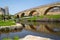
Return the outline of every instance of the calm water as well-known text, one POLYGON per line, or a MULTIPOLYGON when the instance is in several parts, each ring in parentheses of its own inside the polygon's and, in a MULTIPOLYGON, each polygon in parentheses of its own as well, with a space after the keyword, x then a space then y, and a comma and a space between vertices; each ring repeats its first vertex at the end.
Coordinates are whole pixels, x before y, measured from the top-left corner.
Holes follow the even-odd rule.
POLYGON ((27 35, 34 35, 44 37, 50 38, 56 40, 60 40, 60 23, 52 22, 47 23, 49 22, 28 22, 26 23, 20 23, 22 26, 22 28, 18 29, 20 28, 16 28, 13 30, 6 32, 3 33, 3 31, 0 35, 0 40, 2 40, 2 39, 7 37, 12 38, 15 36, 19 36, 21 38, 25 37, 27 35))

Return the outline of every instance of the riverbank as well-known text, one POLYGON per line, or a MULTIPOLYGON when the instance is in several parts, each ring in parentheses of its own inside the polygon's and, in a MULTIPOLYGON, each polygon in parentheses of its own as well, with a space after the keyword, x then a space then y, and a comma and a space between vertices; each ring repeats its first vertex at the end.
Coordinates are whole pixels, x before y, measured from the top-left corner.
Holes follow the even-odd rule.
POLYGON ((0 20, 0 26, 8 26, 15 25, 17 24, 13 21, 15 20, 7 20, 3 21, 5 20, 0 20))
POLYGON ((35 22, 60 22, 60 15, 42 15, 40 16, 34 16, 24 17, 20 19, 23 21, 29 21, 32 22, 30 21, 35 22))
POLYGON ((16 25, 6 26, 0 26, 0 34, 5 33, 13 32, 20 31, 23 29, 23 28, 22 24, 16 23, 16 25))
POLYGON ((0 26, 0 30, 2 28, 10 27, 8 28, 13 27, 13 28, 16 27, 23 26, 19 23, 16 23, 16 25, 6 26, 0 26))
POLYGON ((26 20, 29 22, 60 22, 60 19, 37 19, 35 20, 26 20))

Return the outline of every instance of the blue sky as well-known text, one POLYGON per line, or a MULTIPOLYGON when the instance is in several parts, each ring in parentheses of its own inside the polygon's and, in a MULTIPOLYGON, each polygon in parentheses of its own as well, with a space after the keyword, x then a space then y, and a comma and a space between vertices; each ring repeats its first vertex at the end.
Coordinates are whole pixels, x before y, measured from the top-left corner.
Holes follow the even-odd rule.
POLYGON ((10 7, 9 8, 9 10, 10 14, 14 14, 24 10, 28 9, 42 5, 43 5, 55 2, 60 2, 60 0, 0 0, 0 7, 4 8, 6 6, 10 7))

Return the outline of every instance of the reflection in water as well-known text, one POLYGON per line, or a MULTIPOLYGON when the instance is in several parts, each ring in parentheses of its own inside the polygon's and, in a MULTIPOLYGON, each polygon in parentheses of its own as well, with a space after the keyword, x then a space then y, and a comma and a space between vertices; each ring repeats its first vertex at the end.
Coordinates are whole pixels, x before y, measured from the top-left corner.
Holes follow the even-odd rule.
POLYGON ((59 32, 60 32, 59 28, 52 28, 54 29, 47 27, 49 26, 45 25, 45 28, 50 31, 52 32, 56 32, 54 33, 59 32))
POLYGON ((60 32, 60 28, 54 28, 53 30, 57 32, 60 32))
POLYGON ((34 30, 38 32, 42 32, 51 34, 55 34, 60 36, 60 23, 39 23, 35 24, 29 24, 28 23, 29 27, 27 26, 25 29, 33 31, 34 30))
POLYGON ((25 24, 21 23, 22 26, 25 27, 25 24))
POLYGON ((46 25, 45 26, 45 27, 48 31, 52 32, 56 32, 54 31, 46 25))
POLYGON ((4 28, 0 29, 0 39, 5 38, 3 37, 7 37, 8 34, 8 37, 12 37, 12 38, 16 35, 17 35, 21 38, 26 36, 27 35, 31 35, 29 34, 34 35, 46 37, 54 38, 55 39, 60 38, 60 23, 37 23, 33 22, 35 23, 21 23, 22 27, 9 28, 4 28), (51 36, 47 36, 50 35, 51 34, 51 36), (55 37, 52 36, 53 34, 54 36, 55 37), (55 36, 56 34, 56 38, 55 36), (45 34, 44 35, 44 33, 45 33, 45 34), (46 34, 47 33, 49 34, 46 34), (58 37, 57 38, 57 36, 58 36, 58 37))
POLYGON ((35 30, 37 29, 32 25, 30 23, 29 27, 30 25, 30 29, 31 28, 35 30))

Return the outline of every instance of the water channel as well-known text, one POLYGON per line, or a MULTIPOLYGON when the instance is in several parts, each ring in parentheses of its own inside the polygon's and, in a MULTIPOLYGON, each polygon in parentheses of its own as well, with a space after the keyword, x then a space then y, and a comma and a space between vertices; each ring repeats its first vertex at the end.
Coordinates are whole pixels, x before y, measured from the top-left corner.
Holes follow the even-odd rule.
POLYGON ((15 36, 20 36, 18 37, 23 38, 28 35, 33 35, 43 37, 50 38, 56 40, 60 40, 60 23, 56 22, 26 22, 28 23, 24 22, 26 23, 19 23, 22 25, 22 29, 20 26, 20 28, 16 28, 13 30, 8 31, 10 30, 6 31, 1 30, 3 31, 0 30, 0 40, 2 40, 2 39, 7 37, 12 38, 15 36))

